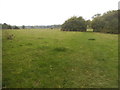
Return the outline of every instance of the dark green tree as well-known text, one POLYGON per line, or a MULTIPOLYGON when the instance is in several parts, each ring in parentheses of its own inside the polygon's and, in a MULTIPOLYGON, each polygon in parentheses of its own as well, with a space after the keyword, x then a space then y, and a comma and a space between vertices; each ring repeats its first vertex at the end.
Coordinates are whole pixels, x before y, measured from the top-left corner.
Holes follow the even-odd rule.
POLYGON ((72 17, 64 22, 65 23, 61 26, 61 30, 64 31, 86 31, 87 26, 86 22, 82 17, 78 17, 74 16, 75 17, 72 17))
POLYGON ((91 20, 87 20, 86 22, 88 30, 89 29, 91 29, 91 20))
POLYGON ((8 25, 7 29, 12 29, 12 26, 8 25))
POLYGON ((116 10, 112 10, 114 11, 109 11, 105 13, 101 16, 102 15, 97 15, 97 16, 93 18, 91 25, 93 29, 94 32, 98 32, 111 33, 118 33, 118 11, 116 10))
POLYGON ((2 29, 8 29, 8 25, 5 23, 3 24, 2 25, 2 29))
POLYGON ((19 29, 19 27, 15 26, 14 25, 13 29, 19 29))
POLYGON ((25 29, 25 26, 23 24, 22 29, 25 29))

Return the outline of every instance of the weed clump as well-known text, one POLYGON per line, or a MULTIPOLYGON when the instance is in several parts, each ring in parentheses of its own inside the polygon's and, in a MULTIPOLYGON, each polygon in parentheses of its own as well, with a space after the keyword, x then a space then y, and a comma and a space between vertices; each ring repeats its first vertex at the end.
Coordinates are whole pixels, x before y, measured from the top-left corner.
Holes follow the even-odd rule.
POLYGON ((14 37, 15 39, 15 37, 12 33, 11 35, 7 35, 7 40, 13 40, 14 37))

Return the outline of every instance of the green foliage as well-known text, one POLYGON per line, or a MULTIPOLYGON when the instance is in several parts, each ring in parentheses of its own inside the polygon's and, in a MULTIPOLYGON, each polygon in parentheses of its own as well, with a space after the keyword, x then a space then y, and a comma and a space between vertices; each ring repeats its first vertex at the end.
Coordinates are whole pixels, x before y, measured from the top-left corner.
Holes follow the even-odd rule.
POLYGON ((91 20, 87 20, 86 22, 87 26, 87 29, 91 29, 91 20))
POLYGON ((19 29, 19 27, 15 26, 7 25, 9 24, 3 23, 5 24, 0 24, 2 25, 2 29, 19 29))
POLYGON ((2 25, 2 29, 11 29, 13 28, 9 25, 5 23, 3 24, 2 25))
POLYGON ((78 17, 78 18, 74 16, 75 17, 72 17, 66 21, 65 22, 62 26, 61 30, 64 31, 86 31, 87 26, 86 22, 82 17, 78 17))
POLYGON ((103 18, 102 20, 100 16, 97 17, 95 17, 92 22, 91 26, 92 26, 94 32, 100 32, 101 30, 102 28, 103 30, 104 24, 103 18))
POLYGON ((23 24, 22 29, 25 29, 25 26, 23 24))
POLYGON ((112 10, 114 11, 108 11, 108 12, 103 14, 102 17, 99 13, 99 15, 95 15, 95 17, 93 18, 91 26, 92 26, 94 32, 99 32, 112 33, 118 33, 118 11, 112 10))
POLYGON ((19 29, 19 27, 15 26, 14 25, 13 29, 19 29))

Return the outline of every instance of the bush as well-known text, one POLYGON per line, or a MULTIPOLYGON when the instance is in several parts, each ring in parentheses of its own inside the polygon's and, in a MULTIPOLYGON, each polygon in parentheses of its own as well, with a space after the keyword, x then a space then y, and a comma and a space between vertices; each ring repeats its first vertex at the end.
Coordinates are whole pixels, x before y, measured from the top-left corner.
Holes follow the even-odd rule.
POLYGON ((61 29, 63 31, 86 31, 87 25, 85 21, 82 17, 77 17, 79 18, 76 17, 72 17, 66 21, 65 22, 62 26, 61 29))

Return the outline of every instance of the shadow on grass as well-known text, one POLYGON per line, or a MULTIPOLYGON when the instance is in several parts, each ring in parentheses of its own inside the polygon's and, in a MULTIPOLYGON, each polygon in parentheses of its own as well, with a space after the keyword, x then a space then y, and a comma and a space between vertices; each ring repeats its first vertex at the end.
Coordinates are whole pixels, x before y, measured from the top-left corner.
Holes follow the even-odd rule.
POLYGON ((62 47, 58 47, 52 50, 59 52, 64 52, 68 50, 68 48, 62 47))

